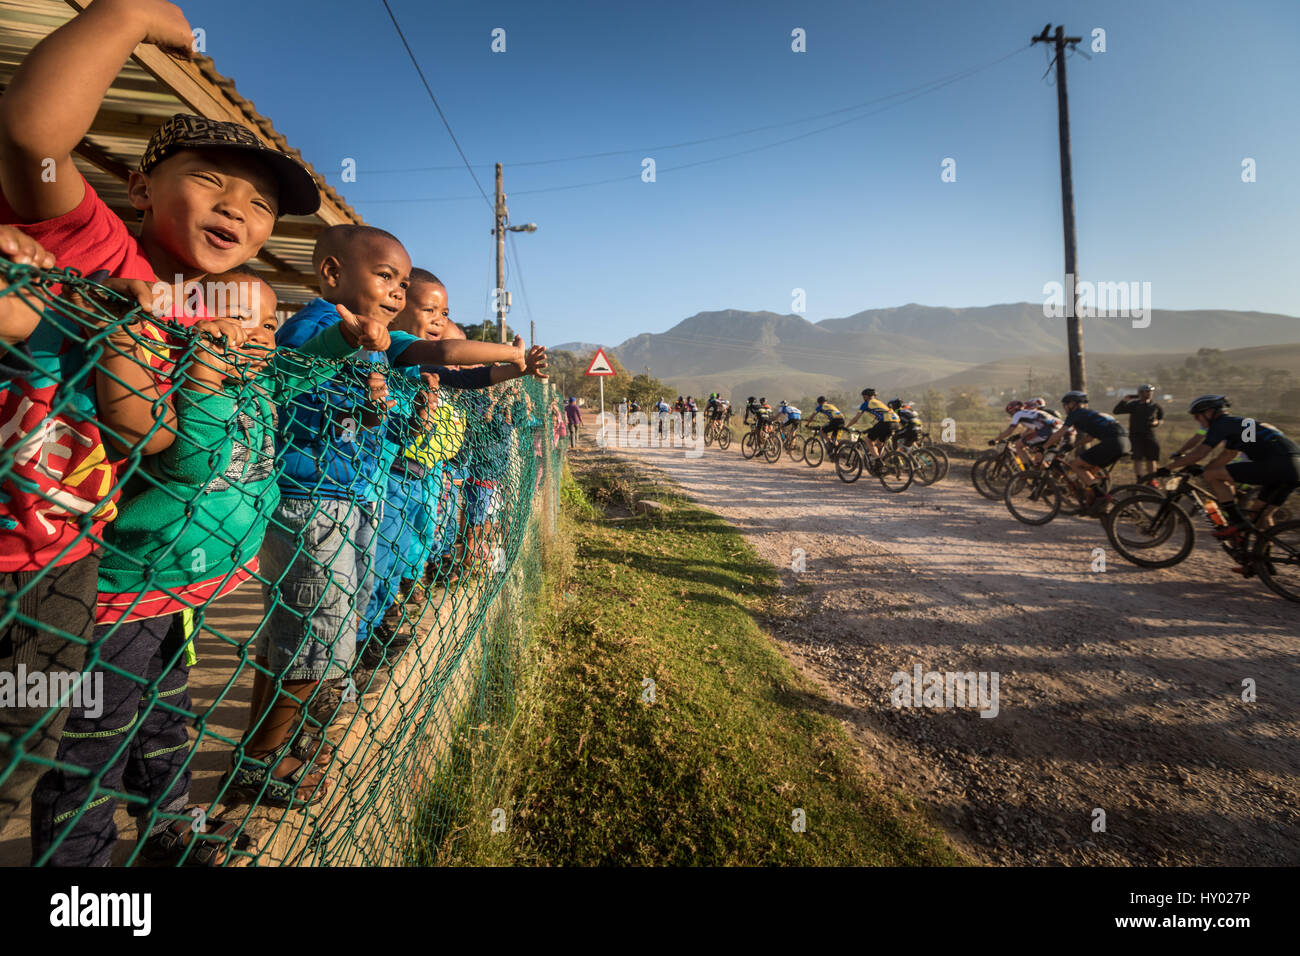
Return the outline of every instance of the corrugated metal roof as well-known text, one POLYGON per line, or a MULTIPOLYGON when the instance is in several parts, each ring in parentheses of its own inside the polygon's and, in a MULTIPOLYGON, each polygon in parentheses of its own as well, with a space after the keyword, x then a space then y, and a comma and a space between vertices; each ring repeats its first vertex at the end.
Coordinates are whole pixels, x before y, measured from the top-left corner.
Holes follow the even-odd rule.
MULTIPOLYGON (((124 66, 104 100, 95 121, 74 161, 99 194, 134 230, 138 216, 127 200, 125 174, 136 166, 150 136, 165 119, 178 112, 192 112, 218 119, 242 121, 265 141, 305 162, 322 192, 322 208, 315 216, 282 216, 260 257, 264 273, 276 290, 283 307, 292 310, 316 295, 310 259, 316 233, 326 225, 364 221, 253 105, 236 91, 234 81, 218 73, 210 57, 199 55, 190 63, 174 60, 152 47, 141 46, 124 66)), ((87 5, 89 0, 0 0, 0 83, 6 88, 16 69, 35 44, 87 5)))

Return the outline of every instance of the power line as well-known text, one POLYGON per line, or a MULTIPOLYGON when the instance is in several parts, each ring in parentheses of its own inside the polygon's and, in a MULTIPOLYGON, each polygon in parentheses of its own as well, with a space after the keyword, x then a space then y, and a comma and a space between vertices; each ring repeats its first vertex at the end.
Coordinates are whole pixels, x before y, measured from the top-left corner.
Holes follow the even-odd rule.
MULTIPOLYGON (((810 136, 836 129, 880 113, 952 84, 1003 61, 1027 49, 1028 44, 990 63, 963 71, 927 85, 901 100, 841 121, 765 144, 709 158, 657 169, 656 174, 677 171, 717 162, 803 140, 810 136)), ((529 195, 583 188, 639 179, 641 174, 637 172, 603 179, 542 188, 516 191, 513 195, 529 195)), ((355 199, 356 203, 386 204, 460 201, 476 198, 472 196, 452 196, 447 197, 392 198, 388 199, 355 199)))
POLYGON ((387 0, 381 0, 415 69, 463 162, 466 169, 470 174, 482 198, 491 208, 492 204, 459 143, 446 116, 437 100, 435 95, 387 0))
MULTIPOLYGON (((509 162, 503 164, 512 167, 538 166, 641 153, 660 152, 713 142, 791 126, 857 110, 919 91, 928 92, 929 87, 958 80, 996 65, 1027 49, 1028 44, 1001 57, 983 64, 961 70, 909 88, 836 109, 794 119, 706 137, 649 147, 606 151, 540 160, 509 162)), ((402 167, 386 169, 368 169, 366 173, 383 174, 446 171, 461 168, 454 165, 402 167)))
POLYGON ((522 267, 518 254, 514 233, 512 232, 507 234, 511 254, 514 260, 514 265, 518 278, 526 314, 531 324, 534 321, 526 289, 522 267))

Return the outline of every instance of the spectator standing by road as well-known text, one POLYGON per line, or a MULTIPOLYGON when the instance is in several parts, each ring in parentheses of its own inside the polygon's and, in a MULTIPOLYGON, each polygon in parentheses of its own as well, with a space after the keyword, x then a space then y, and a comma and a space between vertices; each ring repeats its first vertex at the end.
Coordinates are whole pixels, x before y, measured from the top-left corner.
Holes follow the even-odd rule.
POLYGON ((570 441, 570 447, 574 447, 578 434, 579 427, 582 423, 582 418, 580 409, 577 403, 576 397, 571 397, 565 409, 566 416, 570 441))
POLYGON ((1150 474, 1159 464, 1161 457, 1159 444, 1155 437, 1155 430, 1162 422, 1164 415, 1162 407, 1153 400, 1154 387, 1148 383, 1140 386, 1136 393, 1123 396, 1112 412, 1117 415, 1126 413, 1130 415, 1129 433, 1132 446, 1132 457, 1136 479, 1140 482, 1144 475, 1150 474))

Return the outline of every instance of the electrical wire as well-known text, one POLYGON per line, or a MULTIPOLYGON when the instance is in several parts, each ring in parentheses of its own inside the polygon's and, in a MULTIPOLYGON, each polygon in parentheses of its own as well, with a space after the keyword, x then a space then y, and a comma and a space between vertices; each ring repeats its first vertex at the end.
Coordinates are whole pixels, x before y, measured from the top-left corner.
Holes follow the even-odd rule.
MULTIPOLYGON (((933 92, 973 75, 1025 50, 1027 45, 990 63, 966 70, 930 84, 899 101, 835 123, 769 143, 709 158, 657 169, 656 175, 710 164, 803 140, 810 136, 836 129, 894 108, 919 97, 933 92)), ((639 179, 642 174, 638 172, 597 180, 542 188, 513 191, 514 196, 529 195, 591 187, 639 179)), ((395 198, 387 199, 355 199, 354 203, 388 204, 461 201, 476 198, 472 196, 395 198)))
POLYGON ((525 313, 531 325, 534 321, 524 279, 523 272, 516 245, 514 233, 507 233, 507 236, 511 254, 514 260, 514 267, 517 274, 525 309, 525 313))
POLYGON ((488 197, 473 168, 460 145, 443 110, 436 97, 387 0, 381 0, 415 69, 463 162, 466 169, 470 174, 482 198, 489 207, 493 209, 493 203, 488 197))
MULTIPOLYGON (((929 87, 957 80, 996 65, 1023 51, 1026 47, 1020 47, 1008 54, 983 64, 966 68, 906 89, 835 109, 794 119, 706 137, 649 147, 605 151, 539 160, 509 162, 505 164, 513 168, 546 165, 641 153, 661 152, 728 139, 805 123, 857 110, 919 91, 927 92, 929 87)), ((445 171, 460 169, 455 164, 441 166, 399 167, 384 169, 366 169, 367 174, 386 174, 445 171)))

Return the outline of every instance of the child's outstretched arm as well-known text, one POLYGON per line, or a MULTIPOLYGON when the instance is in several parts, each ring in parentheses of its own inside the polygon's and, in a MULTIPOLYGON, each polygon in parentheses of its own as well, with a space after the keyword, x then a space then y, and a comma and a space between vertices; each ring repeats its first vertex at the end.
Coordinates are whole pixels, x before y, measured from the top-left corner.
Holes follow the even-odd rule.
POLYGON ((44 221, 76 209, 84 195, 83 182, 71 159, 73 149, 88 132, 107 90, 136 46, 142 42, 154 44, 175 56, 189 58, 192 46, 192 30, 180 8, 163 0, 99 0, 40 42, 20 65, 0 102, 0 189, 17 215, 26 221, 44 221), (54 176, 49 175, 49 161, 53 160, 54 176))
POLYGON ((466 340, 420 341, 411 344, 393 361, 393 365, 472 365, 508 362, 521 366, 528 361, 522 345, 522 340, 517 339, 515 344, 510 345, 466 340))

